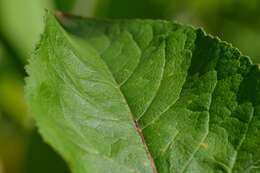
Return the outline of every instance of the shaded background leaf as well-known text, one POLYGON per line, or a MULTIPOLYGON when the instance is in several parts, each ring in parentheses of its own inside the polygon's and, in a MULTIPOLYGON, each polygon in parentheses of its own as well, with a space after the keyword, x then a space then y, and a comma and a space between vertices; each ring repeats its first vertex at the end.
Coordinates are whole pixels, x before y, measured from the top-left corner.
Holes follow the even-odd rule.
POLYGON ((56 9, 64 12, 68 12, 72 10, 77 0, 54 0, 55 2, 56 9))
POLYGON ((51 0, 36 0, 38 1, 30 0, 26 0, 22 1, 18 0, 0 0, 0 30, 1 34, 8 42, 21 58, 25 62, 27 58, 33 49, 36 43, 39 39, 39 35, 43 30, 43 21, 44 9, 51 9, 51 0))
POLYGON ((68 173, 70 172, 68 167, 67 166, 67 165, 53 149, 43 141, 39 134, 35 131, 30 135, 30 137, 28 141, 27 151, 25 160, 23 172, 26 173, 36 173, 34 172, 40 173, 44 173, 52 171, 53 172, 68 173))

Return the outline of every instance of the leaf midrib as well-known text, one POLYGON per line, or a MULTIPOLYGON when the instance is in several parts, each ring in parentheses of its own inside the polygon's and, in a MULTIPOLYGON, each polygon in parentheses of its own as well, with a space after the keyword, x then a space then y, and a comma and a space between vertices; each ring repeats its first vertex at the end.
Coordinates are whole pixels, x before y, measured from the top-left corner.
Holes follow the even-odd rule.
MULTIPOLYGON (((128 109, 128 114, 130 117, 131 118, 133 127, 135 131, 139 137, 143 146, 144 149, 147 157, 150 162, 151 167, 153 171, 153 173, 158 173, 155 163, 151 154, 145 141, 144 136, 140 127, 139 126, 138 122, 134 120, 134 115, 127 101, 125 96, 121 90, 120 87, 122 86, 116 82, 115 78, 106 62, 102 59, 100 53, 98 53, 100 59, 108 70, 106 71, 108 72, 110 76, 112 76, 114 81, 116 85, 115 87, 118 91, 125 104, 127 109, 128 109)), ((71 40, 58 21, 58 27, 60 27, 60 29, 64 37, 70 45, 70 46, 74 47, 71 40)), ((77 49, 73 50, 76 51, 77 51, 77 49)))
POLYGON ((121 90, 121 88, 120 90, 121 85, 117 83, 114 76, 111 71, 109 67, 104 60, 100 57, 100 58, 108 70, 109 74, 113 77, 114 80, 117 85, 116 89, 117 88, 121 97, 122 97, 123 101, 127 107, 129 115, 132 121, 133 126, 141 141, 143 145, 143 147, 146 153, 148 159, 149 159, 153 172, 154 173, 158 173, 155 163, 151 154, 145 141, 144 136, 140 127, 139 126, 138 122, 134 120, 134 115, 127 101, 125 96, 121 90))

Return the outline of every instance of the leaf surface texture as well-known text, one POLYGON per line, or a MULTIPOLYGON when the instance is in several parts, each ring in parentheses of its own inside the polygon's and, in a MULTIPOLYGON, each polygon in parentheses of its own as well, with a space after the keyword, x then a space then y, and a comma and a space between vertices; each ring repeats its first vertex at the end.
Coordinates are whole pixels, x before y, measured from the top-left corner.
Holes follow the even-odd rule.
POLYGON ((117 20, 107 21, 60 15, 57 19, 48 13, 46 21, 46 30, 27 68, 28 75, 26 88, 27 98, 41 133, 47 142, 51 144, 66 160, 74 173, 185 173, 208 173, 223 172, 227 173, 244 172, 253 173, 260 172, 260 134, 259 79, 260 75, 258 66, 254 65, 235 48, 228 44, 205 34, 202 30, 165 21, 155 20, 117 20))

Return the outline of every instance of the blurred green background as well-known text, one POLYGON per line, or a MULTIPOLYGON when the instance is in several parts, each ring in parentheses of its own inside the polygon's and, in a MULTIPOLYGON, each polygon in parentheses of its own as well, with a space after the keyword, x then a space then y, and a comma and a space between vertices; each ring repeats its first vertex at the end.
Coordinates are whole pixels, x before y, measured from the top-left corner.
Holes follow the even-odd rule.
POLYGON ((142 18, 165 19, 204 28, 207 32, 233 44, 236 47, 240 49, 243 54, 249 55, 254 63, 260 63, 260 0, 0 0, 0 173, 39 173, 54 172, 65 173, 69 171, 65 162, 61 159, 59 155, 43 142, 36 129, 33 121, 25 103, 23 90, 25 73, 24 67, 39 38, 44 26, 43 21, 43 17, 45 13, 45 8, 55 12, 56 10, 83 16, 103 18, 142 18))

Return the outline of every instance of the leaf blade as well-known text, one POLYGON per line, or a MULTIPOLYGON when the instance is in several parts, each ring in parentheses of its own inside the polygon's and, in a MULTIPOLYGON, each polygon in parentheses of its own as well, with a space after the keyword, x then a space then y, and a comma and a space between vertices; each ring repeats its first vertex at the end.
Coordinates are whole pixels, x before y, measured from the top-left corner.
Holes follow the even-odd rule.
MULTIPOLYGON (((237 172, 242 170, 253 171, 257 168, 260 152, 257 148, 259 136, 256 129, 259 124, 259 112, 251 112, 259 109, 259 69, 255 66, 235 48, 215 38, 206 35, 203 31, 163 21, 139 20, 103 21, 73 17, 61 16, 60 21, 65 30, 60 31, 72 46, 66 49, 60 48, 46 54, 50 56, 57 55, 50 62, 57 63, 56 70, 51 75, 47 68, 42 73, 51 76, 57 73, 61 79, 65 77, 63 87, 72 85, 66 92, 85 93, 85 94, 64 106, 58 105, 57 108, 67 110, 71 107, 76 107, 81 104, 82 100, 97 98, 98 102, 93 101, 91 105, 110 105, 106 108, 111 111, 126 112, 132 112, 129 121, 138 122, 143 134, 145 142, 141 144, 139 135, 139 144, 146 146, 155 162, 158 172, 214 172, 218 171, 237 172), (112 94, 117 93, 121 95, 119 100, 124 102, 124 106, 128 111, 112 106, 111 101, 104 103, 109 97, 106 93, 112 94), (250 158, 244 151, 245 146, 253 146, 255 152, 250 151, 252 163, 249 167, 245 159, 250 158), (94 81, 110 86, 108 91, 90 84, 94 81), (76 51, 78 55, 69 55, 70 50, 76 51), (248 134, 249 130, 254 136, 249 139, 248 134), (75 62, 76 56, 80 57, 79 62, 75 62), (93 73, 97 71, 102 77, 93 73), (252 92, 248 95, 246 94, 248 90, 252 92), (80 80, 89 82, 79 83, 80 80), (69 59, 63 62, 64 57, 69 59)), ((150 162, 147 172, 152 172, 153 163, 147 156, 143 148, 138 157, 150 162)), ((74 172, 93 170, 97 169, 88 163, 74 172)), ((103 168, 95 171, 104 172, 108 169, 115 172, 123 168, 112 168, 104 163, 103 168)), ((75 126, 95 125, 93 121, 88 120, 83 123, 78 121, 75 126)), ((50 105, 43 110, 39 107, 33 111, 41 113, 50 111, 50 105)), ((99 112, 103 107, 99 107, 94 111, 90 112, 100 118, 99 112)), ((48 129, 50 134, 54 133, 49 127, 39 124, 41 130, 48 129)), ((60 36, 52 30, 53 36, 59 44, 63 41, 57 41, 60 36)), ((55 146, 58 141, 51 141, 55 148, 63 148, 62 144, 55 146)), ((65 95, 56 90, 47 92, 56 93, 57 97, 65 95)), ((78 112, 71 112, 64 117, 76 116, 78 112)), ((39 70, 32 62, 29 67, 36 67, 28 73, 39 70)), ((82 128, 81 133, 94 133, 82 128)), ((31 94, 30 98, 39 90, 26 92, 31 94)), ((98 141, 107 142, 97 137, 100 133, 95 133, 98 141)), ((31 83, 39 77, 30 77, 31 83)), ((104 114, 106 118, 115 118, 111 115, 104 114)), ((67 96, 67 100, 76 96, 72 95, 67 96)), ((101 124, 102 129, 107 129, 105 124, 101 124)), ((73 134, 70 139, 78 138, 73 134)), ((60 120, 52 124, 60 124, 60 120)), ((51 85, 57 85, 54 80, 51 85)), ((61 153, 66 153, 65 147, 61 153)), ((59 45, 52 45, 55 49, 59 45)), ((36 98, 35 102, 42 102, 36 98)), ((80 105, 80 109, 87 105, 80 105)), ((42 121, 38 117, 38 124, 42 121)), ((84 141, 84 145, 88 144, 88 141, 84 141)), ((100 147, 100 151, 107 151, 100 147)), ((113 132, 120 131, 121 127, 113 132)), ((66 158, 73 159, 72 155, 66 158)), ((56 135, 62 134, 61 130, 56 135)), ((92 110, 88 106, 87 111, 92 110)), ((118 100, 117 106, 121 104, 118 100)), ((50 136, 45 138, 50 140, 50 136)))
MULTIPOLYGON (((48 108, 53 107, 48 112, 48 116, 54 121, 50 123, 42 114, 37 117, 38 123, 45 138, 58 148, 60 153, 65 153, 65 159, 72 164, 72 169, 74 168, 76 172, 84 172, 88 171, 97 172, 103 172, 107 171, 116 172, 152 172, 149 161, 136 131, 127 106, 119 92, 115 82, 104 63, 98 59, 95 51, 90 48, 90 52, 88 62, 85 62, 81 59, 75 58, 80 56, 84 57, 81 51, 77 51, 77 47, 71 47, 71 42, 62 40, 66 37, 55 19, 52 17, 47 20, 49 27, 46 32, 52 36, 44 36, 41 46, 47 46, 46 50, 39 48, 38 58, 31 61, 31 63, 49 67, 48 72, 44 69, 31 78, 38 79, 39 86, 36 85, 33 92, 40 94, 38 95, 29 97, 31 101, 33 110, 37 109, 44 113, 48 108), (63 56, 65 60, 57 61, 53 63, 48 62, 54 60, 57 53, 63 56), (38 104, 36 100, 42 98, 45 106, 38 104), (80 160, 80 164, 71 160, 72 156, 80 160), (78 66, 82 66, 86 71, 77 71, 78 66), (81 88, 86 85, 84 78, 89 82, 88 88, 81 88), (50 78, 40 75, 53 73, 50 78), (52 46, 56 48, 61 50, 57 52, 53 52, 52 46), (69 136, 60 136, 63 130, 69 136), (74 66, 71 66, 71 57, 74 58, 74 66), (65 148, 64 143, 70 145, 69 149, 65 148), (70 114, 77 114, 80 116, 66 116, 70 114), (88 94, 92 95, 93 99, 87 98, 88 94), (129 157, 137 158, 135 160, 128 159, 129 157), (77 75, 78 81, 75 80, 75 76, 71 75, 77 75), (103 90, 103 93, 96 89, 97 88, 103 90), (101 70, 95 68, 99 65, 101 70), (52 55, 46 58, 46 54, 52 55), (56 80, 60 85, 55 84, 56 80), (52 117, 53 113, 57 117, 52 117), (81 164, 86 161, 86 165, 81 164), (54 94, 59 91, 58 95, 54 94), (86 107, 85 111, 82 107, 86 107), (104 101, 101 100, 105 97, 104 101), (102 130, 99 126, 103 127, 102 130)), ((28 69, 32 72, 36 69, 28 69)))

